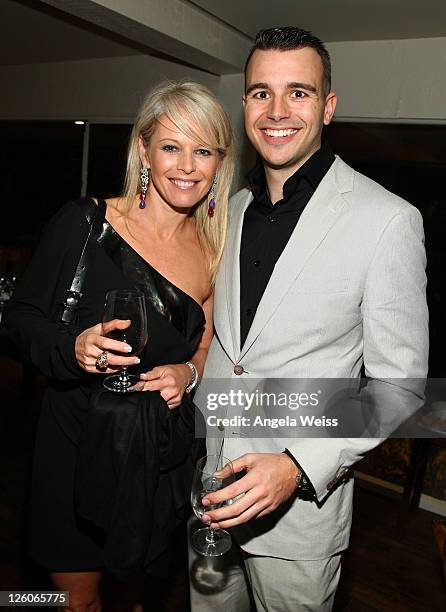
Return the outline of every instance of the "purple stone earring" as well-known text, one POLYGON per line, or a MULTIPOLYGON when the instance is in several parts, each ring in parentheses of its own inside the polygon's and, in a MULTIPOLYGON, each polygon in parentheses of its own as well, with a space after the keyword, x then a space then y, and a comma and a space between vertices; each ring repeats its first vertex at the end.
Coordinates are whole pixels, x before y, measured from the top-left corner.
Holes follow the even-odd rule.
POLYGON ((208 216, 212 218, 214 215, 215 206, 216 204, 215 199, 215 195, 217 180, 217 175, 215 175, 209 192, 208 214, 208 216))
POLYGON ((139 207, 140 209, 144 209, 146 206, 146 202, 145 200, 148 186, 150 179, 150 170, 145 166, 141 168, 140 175, 141 187, 139 207))

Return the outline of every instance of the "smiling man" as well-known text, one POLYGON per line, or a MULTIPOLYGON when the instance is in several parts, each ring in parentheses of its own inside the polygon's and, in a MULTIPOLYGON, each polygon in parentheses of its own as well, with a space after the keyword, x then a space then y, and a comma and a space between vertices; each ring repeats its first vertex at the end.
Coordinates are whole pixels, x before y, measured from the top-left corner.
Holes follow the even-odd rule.
MULTIPOLYGON (((324 124, 330 123, 335 110, 337 98, 335 93, 330 91, 330 74, 325 74, 321 54, 326 54, 325 49, 321 46, 300 48, 299 53, 291 52, 287 53, 277 49, 257 48, 248 60, 246 70, 246 91, 243 100, 245 115, 245 124, 247 135, 263 161, 268 189, 273 187, 274 193, 270 193, 270 200, 274 205, 283 198, 282 189, 285 182, 291 176, 320 149, 322 128, 324 124)), ((333 155, 327 153, 326 157, 333 161, 333 155)))
MULTIPOLYGON (((244 105, 246 133, 259 155, 258 163, 248 176, 249 187, 232 197, 227 243, 215 289, 215 335, 207 359, 204 377, 237 381, 263 379, 358 379, 363 365, 367 376, 378 381, 391 378, 408 405, 419 406, 421 394, 397 381, 425 378, 427 370, 427 323, 425 261, 421 216, 415 208, 346 165, 321 139, 323 126, 331 122, 338 98, 331 90, 330 58, 322 42, 308 32, 291 26, 260 31, 246 65, 244 105)), ((305 611, 324 612, 331 610, 340 573, 340 554, 348 545, 351 521, 353 482, 346 476, 350 467, 382 440, 377 438, 254 438, 231 427, 224 433, 223 455, 231 459, 240 478, 230 486, 205 496, 202 502, 210 507, 201 520, 223 528, 233 527, 234 550, 227 558, 227 579, 222 592, 204 595, 191 586, 192 610, 249 610, 249 589, 259 612, 305 611)), ((205 411, 208 385, 202 383, 195 400, 205 411)), ((208 452, 218 452, 220 440, 209 438, 208 452)))

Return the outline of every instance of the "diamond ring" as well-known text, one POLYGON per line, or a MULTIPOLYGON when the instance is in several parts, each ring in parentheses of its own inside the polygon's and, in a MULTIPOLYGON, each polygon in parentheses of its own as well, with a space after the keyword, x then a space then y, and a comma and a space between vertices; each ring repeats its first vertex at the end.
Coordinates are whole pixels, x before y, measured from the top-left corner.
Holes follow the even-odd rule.
POLYGON ((103 370, 107 369, 108 365, 108 361, 107 352, 105 350, 100 353, 96 359, 96 363, 95 364, 97 369, 99 370, 103 370))

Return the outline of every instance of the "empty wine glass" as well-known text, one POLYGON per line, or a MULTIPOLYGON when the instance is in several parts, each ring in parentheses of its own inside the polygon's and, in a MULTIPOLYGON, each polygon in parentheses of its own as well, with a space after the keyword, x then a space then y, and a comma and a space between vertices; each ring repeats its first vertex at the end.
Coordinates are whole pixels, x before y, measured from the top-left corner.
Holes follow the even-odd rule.
MULTIPOLYGON (((231 503, 232 500, 213 505, 203 506, 202 499, 208 494, 221 489, 235 481, 234 473, 231 461, 220 455, 208 455, 198 460, 195 470, 191 494, 191 502, 194 513, 200 519, 206 512, 231 503)), ((205 556, 221 556, 230 549, 232 544, 230 535, 226 530, 218 528, 214 529, 209 526, 196 531, 192 536, 192 546, 196 552, 205 556)))
MULTIPOLYGON (((144 295, 141 291, 134 289, 128 290, 112 290, 107 292, 102 320, 103 324, 115 319, 131 321, 126 329, 113 329, 105 333, 107 337, 126 343, 131 346, 131 352, 125 355, 138 355, 143 349, 147 342, 147 319, 145 299, 144 295)), ((127 373, 127 367, 122 367, 121 372, 106 377, 103 382, 103 386, 108 390, 121 393, 135 391, 134 385, 140 382, 139 376, 127 373)))

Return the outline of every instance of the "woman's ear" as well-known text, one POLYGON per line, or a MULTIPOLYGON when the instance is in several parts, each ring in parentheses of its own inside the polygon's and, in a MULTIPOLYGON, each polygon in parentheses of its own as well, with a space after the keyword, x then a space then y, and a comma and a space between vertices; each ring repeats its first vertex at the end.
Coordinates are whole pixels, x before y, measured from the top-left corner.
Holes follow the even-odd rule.
POLYGON ((148 163, 146 152, 146 146, 143 139, 141 135, 140 134, 138 141, 138 145, 139 155, 141 163, 143 166, 147 166, 147 161, 148 163))
POLYGON ((221 167, 222 164, 226 156, 224 152, 219 152, 218 156, 217 167, 217 173, 220 171, 221 167))

